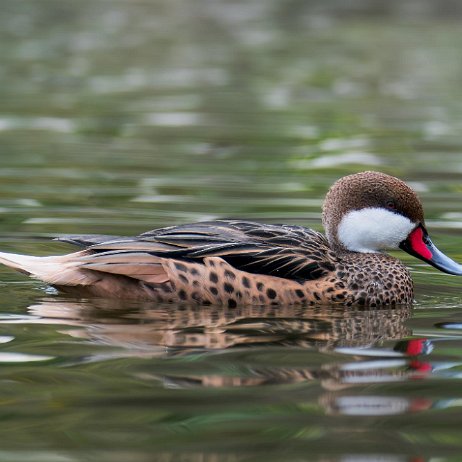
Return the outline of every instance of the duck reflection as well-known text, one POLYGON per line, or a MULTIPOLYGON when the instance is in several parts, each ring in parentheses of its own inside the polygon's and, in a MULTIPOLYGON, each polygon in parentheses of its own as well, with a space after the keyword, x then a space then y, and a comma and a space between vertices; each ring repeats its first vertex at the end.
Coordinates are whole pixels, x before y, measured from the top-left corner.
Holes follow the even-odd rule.
POLYGON ((358 395, 358 391, 366 384, 396 382, 423 378, 431 373, 431 366, 420 359, 431 351, 431 345, 426 339, 404 339, 412 334, 404 322, 411 316, 411 307, 405 306, 391 308, 357 309, 344 310, 333 307, 245 306, 236 308, 163 305, 148 303, 123 303, 106 300, 79 301, 70 299, 51 298, 44 299, 28 308, 34 322, 69 326, 62 332, 75 338, 84 339, 93 344, 115 347, 80 361, 105 361, 129 356, 136 358, 179 359, 198 354, 217 359, 216 353, 221 354, 218 366, 196 367, 185 367, 189 362, 175 362, 176 366, 162 367, 163 362, 140 368, 135 374, 143 381, 162 383, 165 388, 223 387, 248 387, 290 384, 319 384, 317 403, 329 414, 372 415, 411 412, 430 407, 433 403, 417 398, 358 395))
POLYGON ((407 306, 390 308, 356 309, 347 310, 337 307, 245 306, 233 308, 221 307, 206 307, 182 305, 163 305, 148 303, 125 303, 109 300, 76 301, 52 298, 43 300, 29 307, 29 313, 40 318, 38 322, 77 326, 76 330, 66 330, 67 334, 92 341, 130 349, 157 350, 160 346, 165 355, 177 355, 200 349, 211 350, 254 345, 279 345, 328 350, 345 347, 367 347, 385 340, 402 339, 411 333, 404 323, 410 316, 411 308, 407 306))

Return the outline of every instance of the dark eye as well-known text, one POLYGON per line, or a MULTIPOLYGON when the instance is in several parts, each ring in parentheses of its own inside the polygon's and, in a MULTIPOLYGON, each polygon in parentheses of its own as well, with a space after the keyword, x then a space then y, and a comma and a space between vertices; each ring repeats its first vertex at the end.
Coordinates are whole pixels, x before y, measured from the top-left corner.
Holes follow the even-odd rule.
POLYGON ((390 200, 386 202, 386 207, 393 210, 396 210, 396 206, 395 202, 390 200))

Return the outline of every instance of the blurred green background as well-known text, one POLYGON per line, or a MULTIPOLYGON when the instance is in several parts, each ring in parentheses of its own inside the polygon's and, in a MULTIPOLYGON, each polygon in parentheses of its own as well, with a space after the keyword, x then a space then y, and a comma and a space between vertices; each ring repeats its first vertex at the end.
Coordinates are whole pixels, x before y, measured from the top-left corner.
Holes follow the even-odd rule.
POLYGON ((462 69, 460 20, 461 4, 447 1, 400 2, 247 1, 78 1, 1 1, 0 48, 2 59, 0 78, 0 199, 3 232, 138 232, 150 227, 217 216, 236 216, 304 222, 319 227, 319 205, 328 186, 341 175, 365 169, 380 169, 408 180, 421 192, 430 218, 450 222, 451 228, 459 224, 462 160, 460 153, 461 104, 459 100, 462 69))

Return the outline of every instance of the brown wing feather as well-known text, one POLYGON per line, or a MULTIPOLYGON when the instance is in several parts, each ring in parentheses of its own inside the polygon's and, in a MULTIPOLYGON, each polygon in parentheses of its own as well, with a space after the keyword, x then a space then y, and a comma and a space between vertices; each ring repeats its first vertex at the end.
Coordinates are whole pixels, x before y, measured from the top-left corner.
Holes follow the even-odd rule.
POLYGON ((333 270, 337 258, 330 249, 326 238, 319 232, 299 226, 279 225, 268 225, 243 221, 221 220, 159 229, 145 233, 133 238, 122 238, 110 239, 106 242, 92 235, 93 244, 88 248, 94 252, 87 267, 92 269, 126 275, 149 282, 149 279, 157 280, 162 277, 153 269, 149 272, 149 265, 159 266, 159 257, 199 262, 208 257, 220 257, 238 269, 252 273, 265 274, 298 280, 317 279, 333 270))
POLYGON ((141 252, 105 252, 97 255, 93 254, 81 259, 82 263, 81 268, 90 270, 122 275, 150 283, 160 284, 168 281, 169 277, 159 258, 150 254, 141 252))

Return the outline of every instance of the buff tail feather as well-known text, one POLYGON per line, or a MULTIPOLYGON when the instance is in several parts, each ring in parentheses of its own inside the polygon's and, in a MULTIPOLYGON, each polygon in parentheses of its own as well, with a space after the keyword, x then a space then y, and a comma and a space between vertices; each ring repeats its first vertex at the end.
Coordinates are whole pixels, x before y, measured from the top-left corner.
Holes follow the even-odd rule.
POLYGON ((56 256, 40 257, 0 252, 0 262, 6 266, 52 285, 72 286, 81 285, 89 285, 95 283, 99 278, 96 273, 80 269, 81 263, 78 258, 86 254, 84 251, 61 256, 56 256))

